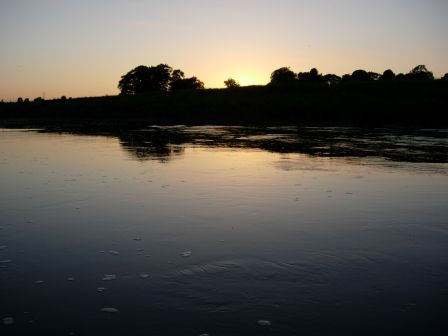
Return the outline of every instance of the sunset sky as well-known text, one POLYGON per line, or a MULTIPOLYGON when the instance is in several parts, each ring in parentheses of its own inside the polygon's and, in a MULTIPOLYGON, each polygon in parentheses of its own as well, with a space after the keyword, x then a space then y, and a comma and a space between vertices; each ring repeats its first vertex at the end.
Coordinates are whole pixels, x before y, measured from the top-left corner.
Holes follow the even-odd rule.
POLYGON ((123 74, 138 65, 154 65, 165 63, 183 70, 187 76, 197 76, 209 87, 222 87, 225 79, 233 77, 244 85, 268 83, 270 72, 280 67, 289 66, 297 72, 316 67, 323 73, 345 74, 360 68, 378 72, 391 68, 396 72, 407 72, 416 65, 425 64, 438 78, 448 71, 448 1, 443 0, 170 0, 0 0, 0 99, 15 100, 19 96, 33 98, 44 95, 48 98, 67 96, 93 96, 118 94, 117 83, 123 74))

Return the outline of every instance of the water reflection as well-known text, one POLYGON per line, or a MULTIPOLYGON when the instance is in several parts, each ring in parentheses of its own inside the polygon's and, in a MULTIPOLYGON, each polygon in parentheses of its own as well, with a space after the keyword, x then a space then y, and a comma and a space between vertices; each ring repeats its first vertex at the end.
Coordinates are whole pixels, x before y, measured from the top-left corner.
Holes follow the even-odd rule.
POLYGON ((42 132, 62 132, 83 135, 105 135, 117 137, 125 150, 138 160, 153 159, 166 162, 172 158, 183 154, 185 145, 196 145, 210 147, 248 148, 263 149, 271 152, 286 153, 301 153, 315 156, 332 157, 375 157, 400 162, 421 162, 444 163, 448 162, 448 143, 447 130, 435 130, 429 129, 419 130, 375 129, 345 128, 341 127, 251 127, 229 126, 172 126, 168 127, 151 126, 140 128, 130 126, 102 125, 96 128, 88 128, 84 126, 68 125, 64 127, 44 127, 42 132))
POLYGON ((117 135, 121 145, 131 156, 139 160, 155 159, 161 162, 167 162, 172 158, 183 154, 184 150, 183 146, 188 140, 180 134, 178 134, 168 129, 147 129, 149 130, 123 132, 117 135))
POLYGON ((13 316, 15 323, 11 326, 0 325, 0 335, 202 335, 265 335, 431 335, 431 329, 446 327, 448 269, 447 180, 448 165, 444 163, 446 152, 446 138, 441 131, 402 132, 385 130, 235 127, 95 127, 91 130, 79 127, 46 127, 38 132, 9 131, 0 133, 0 319, 13 316), (273 326, 263 329, 258 320, 270 320, 273 326), (105 314, 104 308, 118 309, 118 313, 105 314))

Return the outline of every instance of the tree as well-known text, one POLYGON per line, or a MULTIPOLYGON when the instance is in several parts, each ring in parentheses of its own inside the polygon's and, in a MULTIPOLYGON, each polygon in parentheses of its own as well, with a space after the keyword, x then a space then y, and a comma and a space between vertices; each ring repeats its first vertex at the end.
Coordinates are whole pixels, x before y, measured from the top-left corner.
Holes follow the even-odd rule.
POLYGON ((178 69, 174 70, 169 66, 165 64, 158 64, 160 65, 150 67, 141 65, 133 69, 123 76, 122 76, 117 87, 121 90, 121 94, 125 94, 132 95, 155 91, 163 91, 183 89, 200 89, 204 88, 204 83, 200 81, 197 77, 185 78, 184 72, 178 69))
POLYGON ((172 72, 170 84, 170 90, 191 89, 203 89, 205 84, 196 77, 186 78, 184 72, 178 69, 172 72))
POLYGON ((171 81, 176 81, 181 80, 185 78, 185 76, 184 72, 178 69, 173 71, 171 77, 171 81))
POLYGON ((361 70, 356 70, 352 73, 351 78, 352 81, 370 81, 374 80, 374 79, 371 74, 364 70, 360 69, 361 70))
POLYGON ((282 67, 273 72, 272 71, 270 84, 277 85, 286 84, 290 84, 296 81, 296 74, 292 71, 291 71, 289 67, 282 67))
POLYGON ((327 74, 322 77, 324 82, 325 82, 330 85, 334 85, 339 83, 342 80, 341 77, 334 74, 327 74))
POLYGON ((395 79, 399 81, 402 81, 406 79, 406 75, 402 73, 400 73, 396 75, 395 79))
POLYGON ((17 99, 17 103, 23 103, 23 99, 24 98, 20 97, 17 99))
POLYGON ((375 72, 369 71, 368 74, 370 76, 371 80, 378 80, 381 76, 380 74, 375 72))
POLYGON ((379 79, 381 80, 388 81, 395 79, 396 75, 395 74, 392 70, 388 69, 389 70, 385 70, 382 75, 381 75, 379 79))
POLYGON ((434 78, 433 73, 427 69, 425 65, 419 65, 415 67, 406 75, 407 79, 416 80, 433 80, 434 78))
POLYGON ((309 72, 304 72, 298 73, 297 78, 299 81, 304 82, 319 82, 323 81, 323 77, 318 71, 316 68, 312 68, 309 72))
POLYGON ((171 90, 192 89, 203 89, 205 84, 196 77, 192 77, 190 78, 182 78, 175 80, 171 82, 170 87, 171 90))
POLYGON ((235 79, 231 78, 227 79, 229 80, 224 81, 224 83, 226 87, 231 89, 232 88, 236 88, 240 87, 240 85, 235 79))
POLYGON ((448 73, 446 73, 441 79, 441 80, 446 81, 448 81, 448 73))
POLYGON ((166 91, 169 89, 173 71, 171 67, 165 64, 158 64, 160 65, 147 67, 147 66, 140 65, 121 77, 118 86, 122 94, 137 94, 154 91, 166 91))
POLYGON ((344 74, 341 79, 342 82, 346 82, 351 80, 351 75, 349 74, 344 74))

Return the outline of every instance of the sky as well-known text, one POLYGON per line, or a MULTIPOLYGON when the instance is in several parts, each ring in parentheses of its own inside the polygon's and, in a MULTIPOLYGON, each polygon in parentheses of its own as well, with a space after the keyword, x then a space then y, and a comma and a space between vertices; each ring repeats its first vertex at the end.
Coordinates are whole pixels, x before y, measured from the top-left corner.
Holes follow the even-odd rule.
POLYGON ((442 0, 194 0, 0 0, 0 99, 15 100, 20 97, 33 99, 37 97, 53 98, 62 96, 75 97, 113 95, 118 93, 117 85, 120 77, 138 65, 155 65, 163 63, 183 70, 187 76, 197 76, 208 87, 223 87, 225 79, 234 78, 243 85, 266 84, 272 71, 286 65, 296 72, 307 71, 314 66, 322 73, 346 74, 358 69, 380 72, 390 68, 396 72, 409 72, 415 65, 424 64, 438 77, 448 72, 448 1, 442 0))

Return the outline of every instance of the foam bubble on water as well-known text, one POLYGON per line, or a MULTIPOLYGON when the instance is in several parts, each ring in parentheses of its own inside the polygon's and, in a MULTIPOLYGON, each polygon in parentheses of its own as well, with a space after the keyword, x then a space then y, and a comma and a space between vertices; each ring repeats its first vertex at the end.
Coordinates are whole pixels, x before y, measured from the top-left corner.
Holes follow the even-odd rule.
POLYGON ((109 250, 109 254, 116 255, 120 254, 119 253, 118 251, 114 250, 109 250))
POLYGON ((268 320, 258 320, 257 323, 260 326, 264 327, 268 327, 272 325, 272 323, 268 320))
POLYGON ((118 309, 111 307, 107 307, 105 308, 101 308, 101 312, 112 313, 117 313, 119 312, 118 309))
POLYGON ((190 257, 192 253, 191 251, 184 251, 186 252, 182 252, 181 255, 182 257, 187 258, 185 257, 190 257))
POLYGON ((104 275, 102 279, 104 281, 109 281, 116 280, 117 276, 116 278, 116 275, 112 274, 107 274, 109 275, 104 275))
POLYGON ((10 325, 14 324, 14 318, 10 317, 6 317, 2 319, 3 324, 6 325, 10 325))
POLYGON ((38 285, 43 284, 46 282, 42 280, 38 280, 34 282, 34 283, 38 285))

